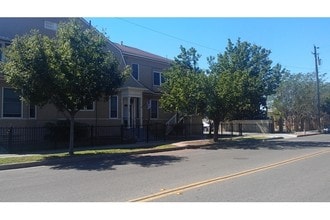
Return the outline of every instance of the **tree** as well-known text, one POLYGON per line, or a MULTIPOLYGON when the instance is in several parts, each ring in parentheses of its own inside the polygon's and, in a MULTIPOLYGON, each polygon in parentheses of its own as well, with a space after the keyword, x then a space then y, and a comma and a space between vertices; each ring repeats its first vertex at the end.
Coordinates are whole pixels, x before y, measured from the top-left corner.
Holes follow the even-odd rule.
POLYGON ((320 92, 321 98, 320 96, 321 102, 321 108, 322 112, 330 116, 330 83, 328 82, 324 82, 324 79, 323 79, 325 75, 320 79, 320 92))
POLYGON ((235 46, 229 39, 228 46, 223 54, 218 54, 217 58, 213 57, 208 58, 210 68, 206 85, 207 95, 207 108, 205 114, 214 121, 214 141, 218 141, 218 129, 221 121, 239 119, 261 119, 266 117, 266 100, 268 96, 274 93, 279 84, 281 77, 284 72, 279 64, 271 67, 272 61, 269 59, 270 51, 258 46, 238 40, 235 46))
POLYGON ((272 62, 269 57, 271 51, 247 42, 242 42, 238 39, 235 46, 230 39, 225 51, 223 54, 218 54, 217 59, 213 58, 209 58, 211 74, 215 75, 219 75, 218 79, 228 79, 224 81, 229 84, 225 85, 221 81, 217 82, 223 85, 222 93, 228 97, 223 97, 224 101, 229 101, 228 107, 224 113, 224 117, 230 120, 235 119, 261 119, 266 118, 266 107, 267 96, 274 94, 276 89, 280 83, 281 77, 285 71, 278 63, 272 68, 272 62))
POLYGON ((235 110, 237 104, 243 101, 241 97, 242 90, 241 89, 242 80, 244 73, 237 71, 233 73, 229 71, 224 71, 219 74, 219 67, 215 60, 213 56, 208 59, 210 67, 210 71, 208 75, 207 82, 206 90, 207 94, 207 108, 205 113, 207 117, 213 120, 214 124, 214 134, 213 139, 215 142, 218 141, 218 132, 219 126, 221 121, 230 120, 234 118, 235 110))
POLYGON ((162 95, 160 101, 161 106, 165 111, 172 112, 176 112, 184 116, 199 115, 203 113, 206 105, 204 89, 205 75, 198 67, 198 59, 201 57, 193 47, 188 50, 181 46, 181 53, 176 57, 174 62, 168 70, 164 72, 165 81, 162 85, 162 95))
POLYGON ((235 46, 229 39, 226 51, 222 54, 218 54, 217 59, 213 57, 208 58, 210 69, 207 74, 203 73, 197 66, 199 56, 194 48, 187 50, 181 46, 181 54, 176 58, 174 63, 169 70, 165 72, 166 82, 163 84, 161 102, 162 108, 168 111, 175 111, 185 115, 196 114, 204 116, 212 120, 214 124, 214 141, 218 141, 218 130, 220 122, 225 120, 242 119, 260 119, 266 117, 266 100, 268 96, 274 93, 279 84, 281 77, 284 72, 279 64, 272 67, 272 61, 269 59, 270 51, 258 46, 238 40, 235 46))
POLYGON ((235 93, 229 88, 231 84, 231 79, 225 74, 219 75, 211 73, 207 76, 207 83, 205 83, 205 94, 207 94, 206 99, 206 103, 207 103, 205 112, 205 116, 213 121, 214 130, 213 139, 215 142, 218 141, 218 136, 219 126, 220 122, 225 120, 229 111, 231 103, 231 96, 235 93))
POLYGON ((31 104, 42 106, 48 103, 54 104, 59 110, 67 114, 70 119, 70 131, 69 154, 73 156, 74 134, 74 119, 77 112, 94 101, 101 99, 103 97, 106 99, 117 92, 117 88, 121 86, 124 80, 124 74, 119 71, 118 63, 113 54, 106 50, 106 37, 92 28, 84 28, 78 20, 73 19, 66 23, 59 24, 55 39, 40 34, 36 29, 21 37, 17 36, 7 48, 5 52, 6 58, 6 62, 3 66, 6 81, 19 92, 22 98, 27 102, 31 104))
POLYGON ((330 98, 326 98, 324 101, 324 102, 321 106, 322 111, 327 114, 330 115, 330 98))
POLYGON ((175 61, 171 67, 164 73, 166 80, 162 87, 161 106, 166 111, 173 112, 173 111, 185 116, 192 115, 199 115, 207 117, 213 121, 215 130, 214 133, 214 140, 218 141, 218 129, 220 121, 225 117, 224 113, 228 107, 225 105, 231 102, 225 102, 224 99, 229 98, 223 92, 223 85, 230 85, 229 81, 226 82, 227 78, 214 74, 206 75, 203 71, 198 68, 198 59, 201 57, 193 47, 188 50, 181 46, 181 52, 175 59, 175 61))
POLYGON ((295 131, 305 129, 305 123, 306 121, 316 117, 317 112, 316 103, 316 84, 315 75, 311 73, 305 74, 301 73, 295 74, 288 73, 284 75, 283 79, 274 96, 273 105, 272 107, 274 112, 280 117, 286 120, 287 131, 291 131, 293 126, 295 131))

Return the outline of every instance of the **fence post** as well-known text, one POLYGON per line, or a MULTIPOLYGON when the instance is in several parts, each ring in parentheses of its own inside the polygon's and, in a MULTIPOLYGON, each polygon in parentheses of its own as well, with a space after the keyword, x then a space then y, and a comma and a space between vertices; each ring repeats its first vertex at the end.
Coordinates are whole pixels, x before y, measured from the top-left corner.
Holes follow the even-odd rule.
POLYGON ((272 122, 270 123, 269 124, 269 133, 274 133, 274 123, 272 122))
POLYGON ((120 128, 120 140, 122 145, 124 141, 123 142, 124 133, 123 135, 124 129, 124 125, 121 125, 120 128))
POLYGON ((91 127, 90 131, 91 145, 92 146, 94 146, 94 127, 92 124, 91 126, 90 129, 91 127))
POLYGON ((188 124, 184 124, 184 132, 185 140, 187 140, 188 136, 188 128, 187 130, 188 124))
POLYGON ((146 136, 146 141, 148 144, 149 140, 149 123, 147 123, 147 127, 146 136))
POLYGON ((233 128, 233 123, 231 121, 230 125, 231 133, 232 138, 233 137, 234 127, 233 128))
POLYGON ((239 136, 240 136, 244 135, 242 133, 242 123, 240 123, 238 124, 239 128, 239 136))
POLYGON ((203 124, 199 126, 201 126, 201 137, 202 139, 206 139, 206 136, 204 134, 204 128, 203 124))
POLYGON ((13 139, 12 141, 13 135, 13 128, 12 126, 8 129, 7 134, 8 132, 8 152, 12 153, 13 151, 12 147, 12 143, 13 139))
POLYGON ((153 129, 155 133, 154 132, 153 139, 153 140, 157 140, 158 141, 159 136, 158 123, 155 123, 154 127, 155 125, 155 128, 153 129))
MULTIPOLYGON (((221 135, 223 135, 223 127, 225 126, 223 122, 220 122, 221 135)), ((214 127, 213 129, 215 129, 214 127)), ((214 126, 214 125, 213 124, 213 126, 214 126)))

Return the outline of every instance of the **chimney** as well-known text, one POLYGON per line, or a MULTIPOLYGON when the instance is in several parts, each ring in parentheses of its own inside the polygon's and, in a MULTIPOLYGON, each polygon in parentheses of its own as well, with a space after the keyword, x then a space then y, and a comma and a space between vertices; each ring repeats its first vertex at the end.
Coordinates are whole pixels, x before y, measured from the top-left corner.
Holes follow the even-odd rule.
POLYGON ((123 46, 123 41, 121 41, 121 45, 123 46))

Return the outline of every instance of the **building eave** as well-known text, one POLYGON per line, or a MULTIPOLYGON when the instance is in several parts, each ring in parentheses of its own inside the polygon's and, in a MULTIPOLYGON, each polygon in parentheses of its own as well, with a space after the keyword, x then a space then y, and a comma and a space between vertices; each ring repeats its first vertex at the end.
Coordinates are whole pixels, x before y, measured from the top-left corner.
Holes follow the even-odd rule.
POLYGON ((10 38, 3 36, 0 35, 0 40, 3 41, 11 42, 12 40, 10 38))
POLYGON ((164 60, 152 58, 145 56, 139 55, 132 53, 122 52, 123 55, 132 56, 145 59, 151 61, 165 64, 169 65, 174 61, 168 60, 169 61, 165 60, 164 60))

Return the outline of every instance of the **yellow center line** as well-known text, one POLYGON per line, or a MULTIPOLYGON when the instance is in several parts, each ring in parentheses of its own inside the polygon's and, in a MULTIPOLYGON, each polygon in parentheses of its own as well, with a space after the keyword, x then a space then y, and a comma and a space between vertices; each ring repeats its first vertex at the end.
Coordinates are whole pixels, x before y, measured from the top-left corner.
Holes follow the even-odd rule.
POLYGON ((325 150, 324 150, 313 153, 298 157, 293 158, 275 163, 247 170, 232 174, 218 177, 198 182, 167 190, 162 191, 158 193, 153 194, 138 198, 130 200, 128 201, 131 202, 145 202, 154 200, 160 198, 179 193, 200 187, 219 182, 239 177, 263 171, 291 163, 317 156, 323 154, 329 153, 330 151, 329 149, 325 150))

